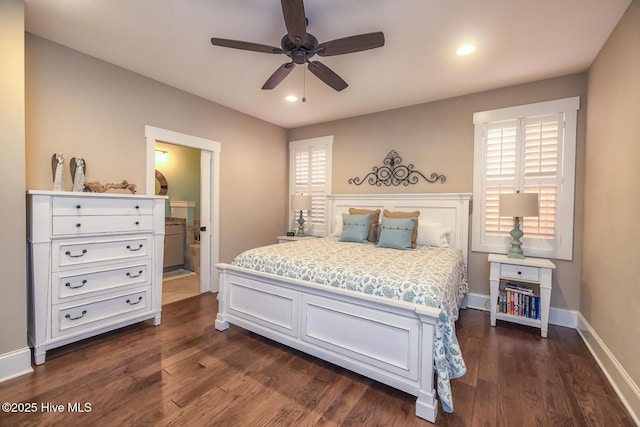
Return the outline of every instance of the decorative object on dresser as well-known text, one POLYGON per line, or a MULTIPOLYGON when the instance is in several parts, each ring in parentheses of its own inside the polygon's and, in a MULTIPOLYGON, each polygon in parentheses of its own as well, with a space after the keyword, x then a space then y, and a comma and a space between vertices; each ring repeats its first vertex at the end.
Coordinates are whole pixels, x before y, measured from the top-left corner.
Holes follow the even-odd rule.
POLYGON ((64 191, 64 178, 63 174, 64 168, 64 158, 63 153, 54 153, 51 159, 52 167, 53 187, 53 191, 64 191))
POLYGON ((124 194, 63 193, 43 191, 28 191, 29 223, 28 227, 30 283, 28 297, 30 311, 28 333, 29 345, 34 349, 34 360, 36 364, 44 363, 47 350, 144 320, 153 318, 155 326, 160 323, 161 304, 165 197, 128 195, 124 194))
POLYGON ((538 193, 521 193, 519 192, 499 195, 499 208, 500 216, 508 216, 514 218, 514 227, 510 234, 512 238, 511 247, 506 255, 510 258, 524 259, 525 255, 521 247, 522 243, 520 240, 524 234, 520 228, 520 219, 524 217, 535 217, 539 215, 538 193))
POLYGON ((77 192, 81 192, 85 191, 85 185, 86 163, 82 157, 78 156, 71 159, 70 162, 70 171, 73 185, 72 187, 72 191, 77 192))
POLYGON ((537 258, 514 259, 501 254, 491 254, 487 257, 490 264, 490 313, 491 325, 495 327, 497 319, 540 328, 542 338, 547 336, 551 292, 552 288, 552 271, 556 267, 550 260, 537 258))
POLYGON ((374 166, 371 172, 363 178, 356 177, 348 180, 349 184, 360 185, 366 181, 371 185, 375 185, 379 187, 384 184, 386 186, 397 186, 402 185, 407 186, 410 184, 417 184, 420 176, 429 183, 434 183, 439 181, 443 184, 446 180, 446 176, 434 173, 428 178, 420 172, 414 169, 414 164, 405 165, 401 165, 402 159, 395 150, 391 150, 387 155, 383 161, 383 166, 374 166))
POLYGON ((98 181, 86 182, 84 189, 85 192, 102 193, 106 192, 110 190, 115 189, 126 190, 134 194, 136 193, 136 184, 130 184, 127 180, 123 180, 122 183, 109 183, 102 185, 98 181))
POLYGON ((295 194, 291 196, 291 209, 295 211, 299 211, 299 217, 297 221, 299 223, 296 235, 299 236, 305 236, 304 225, 305 221, 303 215, 303 210, 310 211, 311 209, 311 196, 307 195, 302 195, 295 194))

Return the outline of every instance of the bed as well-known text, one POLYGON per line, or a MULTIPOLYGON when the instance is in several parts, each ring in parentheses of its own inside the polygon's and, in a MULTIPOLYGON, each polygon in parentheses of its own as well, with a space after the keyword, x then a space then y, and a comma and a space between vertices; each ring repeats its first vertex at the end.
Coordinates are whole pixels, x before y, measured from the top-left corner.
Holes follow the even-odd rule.
POLYGON ((219 309, 215 323, 216 329, 223 331, 233 324, 416 396, 416 415, 432 422, 436 420, 439 396, 443 409, 449 413, 454 409, 449 380, 464 374, 466 369, 455 334, 455 321, 467 290, 466 273, 470 195, 466 193, 436 193, 431 194, 361 195, 333 195, 328 197, 328 210, 331 223, 329 237, 258 248, 240 254, 231 264, 217 264, 220 274, 219 309), (372 243, 340 242, 339 219, 352 208, 398 212, 419 211, 418 224, 436 223, 449 229, 444 247, 418 246, 411 250, 381 248, 372 243), (401 271, 409 274, 401 277, 401 271))

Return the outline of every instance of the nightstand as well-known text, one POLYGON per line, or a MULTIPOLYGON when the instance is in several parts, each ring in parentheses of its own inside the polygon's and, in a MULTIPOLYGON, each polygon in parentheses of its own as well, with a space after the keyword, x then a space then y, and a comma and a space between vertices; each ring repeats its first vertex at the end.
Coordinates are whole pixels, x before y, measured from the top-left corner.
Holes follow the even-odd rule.
POLYGON ((283 235, 285 236, 279 236, 277 237, 278 241, 279 244, 288 243, 300 240, 308 239, 317 238, 316 236, 306 236, 308 235, 302 236, 289 236, 283 235))
POLYGON ((555 266, 550 260, 538 258, 528 258, 521 259, 509 258, 505 255, 497 254, 491 254, 487 257, 490 264, 490 313, 491 325, 495 327, 497 319, 540 328, 542 337, 547 337, 551 289, 552 291, 552 272, 555 266))

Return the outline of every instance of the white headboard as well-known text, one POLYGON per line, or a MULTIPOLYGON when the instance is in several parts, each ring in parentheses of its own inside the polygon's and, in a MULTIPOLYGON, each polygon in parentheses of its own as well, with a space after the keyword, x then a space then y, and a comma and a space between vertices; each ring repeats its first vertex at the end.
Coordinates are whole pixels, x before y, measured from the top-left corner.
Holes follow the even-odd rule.
POLYGON ((469 221, 471 193, 425 193, 423 194, 336 194, 328 196, 330 218, 329 233, 333 232, 333 220, 337 214, 348 213, 349 208, 380 209, 381 213, 385 209, 392 211, 420 211, 419 221, 425 221, 441 222, 447 224, 451 229, 449 240, 450 245, 462 251, 466 266, 468 255, 469 221))

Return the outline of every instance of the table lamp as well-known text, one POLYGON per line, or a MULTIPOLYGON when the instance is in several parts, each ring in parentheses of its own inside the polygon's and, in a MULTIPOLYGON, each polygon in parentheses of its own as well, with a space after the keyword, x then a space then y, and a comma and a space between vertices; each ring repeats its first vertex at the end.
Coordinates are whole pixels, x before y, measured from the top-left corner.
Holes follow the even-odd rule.
POLYGON ((512 258, 524 259, 525 255, 521 247, 522 243, 520 240, 524 234, 520 228, 520 218, 527 217, 534 217, 539 215, 538 193, 525 193, 515 192, 517 193, 500 194, 499 201, 499 212, 500 216, 509 216, 514 217, 514 227, 510 234, 512 238, 511 247, 507 253, 507 257, 512 258))
POLYGON ((297 231, 296 236, 305 236, 304 227, 305 221, 303 215, 303 210, 310 211, 311 207, 311 196, 295 194, 291 196, 291 206, 294 211, 300 211, 299 217, 297 221, 299 225, 297 231))

